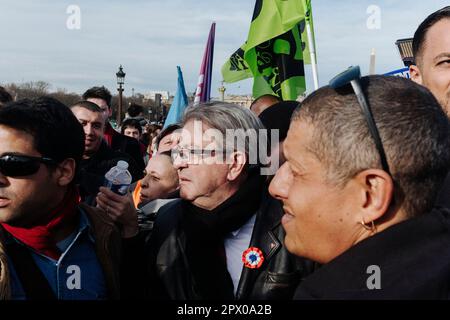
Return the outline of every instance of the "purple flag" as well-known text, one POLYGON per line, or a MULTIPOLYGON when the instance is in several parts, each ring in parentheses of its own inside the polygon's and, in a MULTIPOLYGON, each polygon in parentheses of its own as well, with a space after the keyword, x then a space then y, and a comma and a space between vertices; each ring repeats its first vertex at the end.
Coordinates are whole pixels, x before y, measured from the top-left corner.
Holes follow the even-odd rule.
POLYGON ((211 84, 212 73, 213 57, 214 49, 215 27, 215 23, 216 22, 212 23, 210 31, 201 66, 200 71, 196 92, 195 96, 194 105, 197 105, 201 102, 207 102, 210 100, 211 84))

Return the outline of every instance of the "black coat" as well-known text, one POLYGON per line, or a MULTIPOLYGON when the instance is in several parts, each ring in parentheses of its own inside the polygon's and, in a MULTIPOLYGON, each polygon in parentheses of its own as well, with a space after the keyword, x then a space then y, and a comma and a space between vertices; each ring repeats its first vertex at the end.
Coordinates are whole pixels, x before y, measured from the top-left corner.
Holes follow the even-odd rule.
POLYGON ((82 200, 84 202, 91 205, 95 203, 95 197, 99 191, 99 187, 104 184, 104 177, 107 172, 121 160, 128 162, 129 166, 128 170, 132 176, 133 182, 141 178, 143 174, 140 169, 129 155, 115 151, 108 147, 105 141, 103 141, 99 149, 91 158, 81 160, 80 169, 78 173, 77 180, 79 187, 82 200))
POLYGON ((436 209, 429 213, 397 224, 377 234, 362 241, 319 269, 313 274, 304 280, 296 291, 295 299, 449 299, 450 285, 450 211, 445 209, 436 209), (375 283, 371 277, 377 273, 367 268, 374 265, 379 267, 380 283, 381 289, 370 289, 375 283))
POLYGON ((441 206, 446 208, 450 208, 450 173, 448 173, 443 185, 438 196, 437 203, 438 206, 441 206))
MULTIPOLYGON (((260 248, 265 259, 261 267, 256 269, 243 268, 235 299, 291 299, 295 289, 302 279, 313 271, 314 264, 310 261, 295 257, 286 250, 283 244, 285 234, 280 222, 283 212, 279 201, 278 201, 265 194, 257 214, 250 245, 260 248)), ((195 299, 208 299, 208 297, 201 297, 196 292, 196 285, 191 273, 187 258, 185 254, 186 242, 184 231, 180 228, 180 222, 183 212, 181 199, 168 204, 159 210, 152 235, 148 244, 151 296, 157 299, 174 299, 178 300, 195 299)))
POLYGON ((145 164, 141 150, 140 143, 134 138, 129 137, 122 134, 114 130, 111 126, 109 122, 107 122, 107 129, 111 134, 111 143, 110 147, 112 150, 127 154, 133 159, 137 168, 141 172, 143 172, 145 168, 145 164))

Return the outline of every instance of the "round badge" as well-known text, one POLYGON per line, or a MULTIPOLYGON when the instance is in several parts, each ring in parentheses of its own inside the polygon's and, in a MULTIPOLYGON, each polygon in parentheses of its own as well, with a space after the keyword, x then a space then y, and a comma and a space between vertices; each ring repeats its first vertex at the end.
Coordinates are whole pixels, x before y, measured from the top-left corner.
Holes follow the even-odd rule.
POLYGON ((244 264, 244 266, 248 268, 255 269, 261 267, 262 263, 263 263, 264 259, 262 251, 258 248, 254 247, 250 247, 243 252, 242 256, 242 260, 244 264))

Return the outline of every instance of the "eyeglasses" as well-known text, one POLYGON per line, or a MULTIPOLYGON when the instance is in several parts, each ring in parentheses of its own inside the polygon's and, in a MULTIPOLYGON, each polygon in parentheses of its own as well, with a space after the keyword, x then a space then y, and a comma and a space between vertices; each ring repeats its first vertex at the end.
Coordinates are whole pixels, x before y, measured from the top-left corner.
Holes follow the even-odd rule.
POLYGON ((359 66, 353 66, 336 76, 329 82, 330 87, 336 89, 344 86, 350 83, 354 91, 369 128, 370 133, 374 141, 380 157, 382 167, 388 174, 392 176, 389 167, 384 149, 380 135, 377 127, 370 107, 367 101, 367 99, 362 90, 360 81, 361 75, 359 66))
POLYGON ((205 157, 213 157, 217 154, 225 154, 227 150, 204 149, 184 148, 179 146, 175 146, 171 151, 171 155, 173 162, 179 157, 183 161, 193 164, 199 164, 201 160, 205 157))
POLYGON ((3 155, 0 159, 0 172, 4 175, 10 177, 16 177, 32 175, 36 173, 39 169, 41 163, 52 165, 56 165, 56 161, 52 159, 44 157, 38 157, 22 155, 3 155))

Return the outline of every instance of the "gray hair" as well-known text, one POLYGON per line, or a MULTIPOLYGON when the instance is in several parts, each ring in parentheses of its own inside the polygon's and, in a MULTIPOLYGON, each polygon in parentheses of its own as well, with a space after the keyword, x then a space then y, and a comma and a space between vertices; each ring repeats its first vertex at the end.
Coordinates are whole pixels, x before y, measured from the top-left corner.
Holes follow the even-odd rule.
POLYGON ((250 159, 250 164, 268 163, 265 157, 268 153, 264 152, 264 158, 258 148, 266 148, 267 144, 267 132, 264 126, 257 116, 252 113, 249 109, 233 104, 221 102, 212 102, 190 107, 185 112, 182 123, 183 127, 189 121, 198 119, 210 127, 219 131, 226 138, 225 145, 226 150, 230 150, 229 139, 232 139, 232 145, 234 150, 245 152, 247 156, 247 163, 250 159), (259 150, 259 158, 257 156, 259 150))
MULTIPOLYGON (((370 76, 361 78, 361 85, 370 105, 378 128, 395 184, 395 198, 403 200, 403 206, 409 217, 425 213, 433 206, 437 193, 449 168, 450 162, 450 123, 443 110, 433 95, 424 87, 401 77, 370 76)), ((348 86, 335 90, 327 86, 312 93, 294 113, 291 127, 299 120, 311 124, 313 128, 313 138, 308 148, 327 169, 327 180, 331 183, 341 186, 361 171, 370 168, 381 168, 380 158, 353 90, 348 86)))

